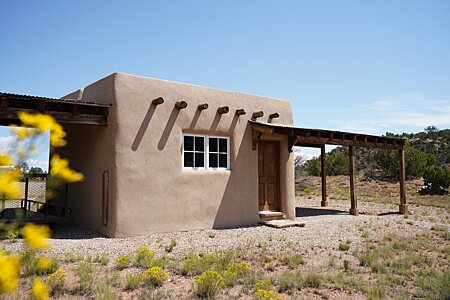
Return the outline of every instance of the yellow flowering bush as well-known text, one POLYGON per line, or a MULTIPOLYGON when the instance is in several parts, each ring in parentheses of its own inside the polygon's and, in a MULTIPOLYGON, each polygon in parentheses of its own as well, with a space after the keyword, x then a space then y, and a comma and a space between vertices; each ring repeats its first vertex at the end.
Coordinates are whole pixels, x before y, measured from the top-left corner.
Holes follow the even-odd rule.
POLYGON ((155 266, 145 271, 143 275, 143 278, 146 283, 156 287, 161 286, 164 282, 168 280, 169 275, 168 272, 161 268, 157 266, 155 266))
POLYGON ((60 268, 59 268, 54 272, 52 273, 47 276, 47 282, 51 288, 52 294, 56 294, 60 292, 63 288, 65 283, 66 277, 66 271, 65 271, 60 268))
MULTIPOLYGON (((56 122, 53 117, 43 114, 32 114, 25 112, 19 112, 18 116, 22 123, 26 126, 33 127, 37 129, 42 133, 50 131, 50 143, 52 147, 60 147, 65 146, 67 142, 63 139, 66 135, 61 125, 56 122)), ((16 131, 19 137, 25 138, 28 134, 34 134, 34 131, 27 131, 22 128, 16 131), (20 133, 18 132, 23 131, 20 133)))
POLYGON ((32 286, 32 295, 38 300, 45 300, 49 299, 49 289, 47 285, 43 283, 40 279, 36 278, 34 278, 32 286))
POLYGON ((150 267, 151 263, 152 260, 155 254, 155 252, 146 246, 141 246, 137 249, 137 253, 135 259, 135 263, 137 266, 146 267, 150 267))
POLYGON ((14 291, 17 288, 19 280, 18 281, 20 271, 19 267, 19 260, 17 257, 0 252, 0 293, 6 293, 14 291))
POLYGON ((281 295, 277 292, 273 290, 270 290, 268 291, 260 289, 255 292, 254 299, 257 300, 280 300, 282 299, 281 295))
POLYGON ((58 177, 63 180, 70 183, 81 181, 85 178, 82 174, 70 169, 68 166, 68 161, 69 160, 60 158, 60 156, 56 154, 52 155, 51 164, 52 168, 51 166, 50 174, 53 176, 58 177))
POLYGON ((20 192, 19 181, 19 177, 20 173, 19 170, 5 170, 0 172, 0 193, 2 193, 8 198, 16 198, 19 196, 20 192))
POLYGON ((225 288, 225 284, 224 284, 222 276, 218 273, 214 271, 208 270, 199 275, 196 276, 194 281, 192 284, 194 290, 197 296, 201 298, 213 298, 221 289, 225 288))
POLYGON ((129 266, 132 259, 132 255, 124 255, 117 257, 115 267, 120 270, 127 268, 129 266))
POLYGON ((251 269, 251 265, 249 263, 243 262, 239 262, 241 263, 234 263, 230 264, 223 274, 224 281, 227 285, 231 286, 235 284, 237 280, 243 277, 249 273, 250 273, 251 269))
POLYGON ((33 250, 37 249, 46 250, 50 248, 48 240, 50 236, 50 230, 48 226, 42 225, 36 225, 32 223, 27 223, 23 229, 22 228, 22 233, 29 248, 33 250))

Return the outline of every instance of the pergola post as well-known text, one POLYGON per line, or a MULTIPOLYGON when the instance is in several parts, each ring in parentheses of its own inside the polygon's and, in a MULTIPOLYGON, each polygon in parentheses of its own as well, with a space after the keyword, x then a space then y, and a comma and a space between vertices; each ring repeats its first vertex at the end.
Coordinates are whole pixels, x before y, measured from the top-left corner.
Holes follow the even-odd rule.
POLYGON ((349 146, 349 168, 350 186, 351 206, 350 210, 350 214, 353 215, 357 216, 358 214, 357 201, 356 193, 355 176, 355 161, 354 150, 354 146, 349 146))
POLYGON ((406 196, 405 179, 405 152, 403 148, 399 150, 399 163, 400 169, 399 167, 400 175, 400 197, 399 214, 403 214, 407 213, 406 196))
POLYGON ((321 145, 321 172, 322 192, 322 197, 321 206, 324 207, 328 206, 327 196, 326 177, 326 160, 325 145, 321 145))

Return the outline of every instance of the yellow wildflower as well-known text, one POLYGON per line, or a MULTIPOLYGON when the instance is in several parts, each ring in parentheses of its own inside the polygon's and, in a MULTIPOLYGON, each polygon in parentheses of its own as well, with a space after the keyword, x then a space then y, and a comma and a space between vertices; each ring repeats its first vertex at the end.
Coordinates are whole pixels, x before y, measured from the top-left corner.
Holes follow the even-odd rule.
POLYGON ((33 127, 37 128, 41 132, 50 131, 50 142, 51 146, 56 147, 61 147, 67 144, 64 138, 66 135, 61 125, 56 122, 53 117, 43 114, 31 114, 24 112, 19 112, 18 116, 24 125, 33 127))
POLYGON ((31 223, 27 223, 22 232, 29 249, 42 249, 44 250, 49 248, 50 246, 48 242, 48 238, 50 237, 50 231, 47 225, 35 225, 31 223))
POLYGON ((17 138, 19 141, 24 140, 27 136, 32 135, 34 135, 34 132, 31 130, 21 127, 13 126, 12 128, 11 126, 11 131, 16 134, 17 138))
POLYGON ((26 157, 27 154, 25 150, 21 149, 18 149, 17 151, 17 155, 20 156, 18 157, 22 159, 26 157))
POLYGON ((13 256, 0 252, 0 293, 5 292, 11 292, 15 290, 18 285, 19 271, 19 261, 17 257, 13 256))
POLYGON ((51 167, 50 174, 53 176, 59 177, 64 180, 68 182, 75 182, 82 181, 84 177, 82 174, 70 169, 68 166, 68 160, 60 158, 59 155, 55 154, 52 156, 51 163, 51 167))
POLYGON ((11 166, 13 164, 12 161, 11 156, 7 154, 0 154, 0 166, 11 166))
POLYGON ((18 178, 20 173, 20 171, 16 170, 8 170, 8 171, 0 173, 0 193, 2 193, 8 198, 16 198, 20 195, 20 190, 18 178))
POLYGON ((36 277, 33 281, 32 290, 32 295, 38 300, 45 300, 49 299, 49 287, 39 279, 37 278, 36 277))
POLYGON ((39 258, 37 261, 37 268, 41 270, 47 270, 51 268, 52 264, 52 263, 51 259, 47 258, 43 257, 45 258, 39 258))

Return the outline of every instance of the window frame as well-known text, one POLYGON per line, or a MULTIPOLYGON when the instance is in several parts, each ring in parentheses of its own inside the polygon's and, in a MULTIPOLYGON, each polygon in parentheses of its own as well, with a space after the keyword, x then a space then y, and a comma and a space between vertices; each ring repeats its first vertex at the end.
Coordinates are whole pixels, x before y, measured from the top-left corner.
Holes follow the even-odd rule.
MULTIPOLYGON (((204 134, 186 133, 182 133, 182 169, 184 170, 203 171, 207 170, 214 171, 228 171, 231 169, 230 162, 230 142, 231 140, 229 136, 212 135, 204 134), (203 137, 204 141, 204 167, 186 167, 184 164, 185 148, 184 146, 185 136, 199 137, 203 137), (210 155, 209 146, 209 138, 214 138, 218 139, 217 151, 212 153, 217 153, 219 159, 220 154, 225 152, 219 152, 219 139, 225 139, 227 142, 227 153, 226 151, 227 159, 227 167, 209 167, 209 153, 210 155)), ((195 154, 195 150, 193 151, 187 150, 187 152, 195 154)), ((219 161, 218 164, 219 166, 219 161)))

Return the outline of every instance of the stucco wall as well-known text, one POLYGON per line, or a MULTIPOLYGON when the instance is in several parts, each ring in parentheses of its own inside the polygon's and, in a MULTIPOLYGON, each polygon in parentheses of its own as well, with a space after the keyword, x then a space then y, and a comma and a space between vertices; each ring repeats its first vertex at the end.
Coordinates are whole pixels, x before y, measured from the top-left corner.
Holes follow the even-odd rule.
MULTIPOLYGON (((274 123, 293 124, 290 104, 286 101, 184 84, 118 73, 114 75, 115 96, 114 109, 116 113, 110 117, 110 122, 117 124, 115 141, 116 181, 116 221, 115 236, 128 236, 160 232, 226 227, 258 223, 258 175, 257 152, 252 149, 252 136, 251 125, 247 122, 253 112, 262 110, 266 114, 261 120, 267 121, 269 113, 279 112, 280 116, 274 123), (231 137, 231 171, 202 171, 182 170, 181 149, 183 132, 204 133, 214 135, 225 135, 231 137), (188 108, 179 111, 174 108, 174 102, 182 100, 188 102, 188 108), (216 113, 217 107, 225 105, 229 106, 230 112, 221 116, 216 113), (156 107, 151 106, 151 101, 158 97, 164 97, 165 103, 156 107), (209 108, 201 113, 196 109, 200 103, 209 103, 209 108), (235 109, 245 108, 247 115, 239 117, 234 114, 235 109)), ((293 155, 287 152, 286 140, 283 136, 280 144, 281 192, 283 208, 289 217, 294 217, 293 155)))

